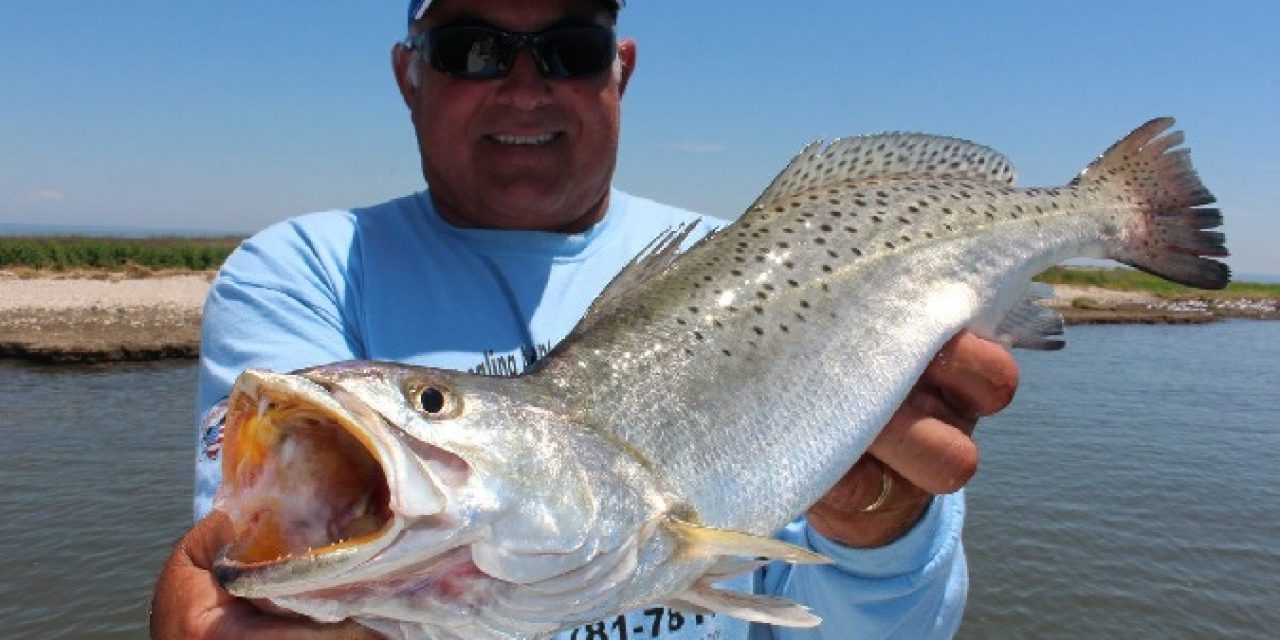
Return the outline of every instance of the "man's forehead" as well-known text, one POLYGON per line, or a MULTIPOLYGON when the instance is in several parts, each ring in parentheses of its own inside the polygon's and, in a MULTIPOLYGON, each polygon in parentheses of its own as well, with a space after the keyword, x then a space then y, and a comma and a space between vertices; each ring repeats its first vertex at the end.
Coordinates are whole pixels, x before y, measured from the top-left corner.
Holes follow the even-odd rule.
MULTIPOLYGON (((425 15, 426 11, 431 8, 434 4, 441 4, 443 0, 411 0, 409 4, 408 21, 410 25, 419 20, 425 15)), ((625 6, 625 0, 600 0, 602 4, 614 10, 619 10, 625 6)), ((456 0, 456 4, 463 4, 467 0, 456 0)))

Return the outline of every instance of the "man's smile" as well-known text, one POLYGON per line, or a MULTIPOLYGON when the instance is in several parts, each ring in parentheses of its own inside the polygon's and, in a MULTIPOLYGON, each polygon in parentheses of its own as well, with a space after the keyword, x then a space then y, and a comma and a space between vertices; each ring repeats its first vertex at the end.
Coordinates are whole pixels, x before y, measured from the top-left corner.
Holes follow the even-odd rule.
POLYGON ((563 132, 545 132, 545 133, 521 135, 500 133, 487 135, 486 138, 503 145, 532 146, 538 146, 547 145, 563 136, 563 132))

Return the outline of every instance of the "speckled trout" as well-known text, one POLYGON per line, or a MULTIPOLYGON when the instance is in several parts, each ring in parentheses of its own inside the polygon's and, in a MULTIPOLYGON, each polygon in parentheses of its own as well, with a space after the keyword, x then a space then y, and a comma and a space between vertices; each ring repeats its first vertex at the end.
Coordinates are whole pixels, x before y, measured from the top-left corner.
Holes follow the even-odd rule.
POLYGON ((770 536, 820 498, 864 452, 946 340, 965 328, 1012 345, 1046 349, 1060 347, 1061 318, 1026 299, 1032 275, 1073 255, 1110 258, 1183 284, 1207 288, 1225 287, 1229 269, 1211 257, 1227 255, 1213 198, 1200 182, 1170 118, 1139 126, 1063 187, 1016 189, 1011 164, 989 148, 957 139, 915 134, 881 134, 813 144, 802 150, 740 218, 680 253, 688 229, 668 232, 618 274, 569 336, 524 376, 501 378, 386 363, 347 362, 282 374, 249 369, 237 380, 229 402, 219 507, 229 513, 238 534, 214 566, 217 577, 235 595, 263 599, 323 621, 353 618, 394 638, 540 638, 569 627, 658 603, 778 625, 811 626, 820 623, 803 605, 763 595, 720 591, 712 583, 768 560, 811 564, 825 559, 770 536))

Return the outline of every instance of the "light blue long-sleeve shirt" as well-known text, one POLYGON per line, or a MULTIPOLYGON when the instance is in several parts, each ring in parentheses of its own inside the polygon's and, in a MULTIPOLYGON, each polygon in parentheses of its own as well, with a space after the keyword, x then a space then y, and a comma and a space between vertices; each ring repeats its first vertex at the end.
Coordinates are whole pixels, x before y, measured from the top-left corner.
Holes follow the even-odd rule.
MULTIPOLYGON (((248 241, 223 265, 205 305, 200 367, 195 509, 197 517, 209 512, 219 480, 220 407, 237 375, 248 366, 284 371, 340 360, 377 359, 496 375, 517 374, 564 339, 611 278, 660 233, 682 222, 701 221, 695 237, 719 226, 716 220, 613 190, 605 219, 582 234, 455 228, 439 218, 426 191, 364 209, 311 214, 273 225, 248 241)), ((785 597, 809 605, 825 622, 816 630, 794 630, 747 624, 724 615, 702 615, 657 606, 563 632, 562 640, 717 640, 826 638, 947 638, 957 629, 965 601, 967 575, 960 535, 964 517, 963 495, 938 497, 909 534, 885 547, 868 550, 849 549, 820 536, 799 519, 778 536, 825 554, 837 562, 827 566, 774 564, 721 585, 785 597)))

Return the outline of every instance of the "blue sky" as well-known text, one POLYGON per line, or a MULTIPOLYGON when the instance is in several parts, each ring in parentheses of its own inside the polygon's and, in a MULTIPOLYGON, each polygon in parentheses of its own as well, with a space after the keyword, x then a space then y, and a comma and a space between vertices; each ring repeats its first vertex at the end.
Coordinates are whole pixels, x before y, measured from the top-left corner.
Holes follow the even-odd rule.
MULTIPOLYGON (((639 68, 624 102, 623 146, 616 183, 635 193, 728 218, 738 215, 800 146, 812 139, 889 130, 916 130, 964 137, 995 147, 1015 161, 1023 185, 1063 184, 1118 137, 1153 115, 1177 116, 1202 176, 1221 202, 1236 271, 1280 274, 1280 217, 1280 38, 1280 7, 1272 0, 1081 0, 1070 4, 1020 1, 886 3, 820 0, 785 3, 717 0, 632 0, 619 28, 639 41, 639 68)), ((151 0, 105 0, 90 3, 0 2, 0 222, 146 227, 249 232, 295 213, 375 203, 422 187, 412 132, 389 71, 389 45, 404 32, 404 2, 335 0, 204 3, 151 0)))

